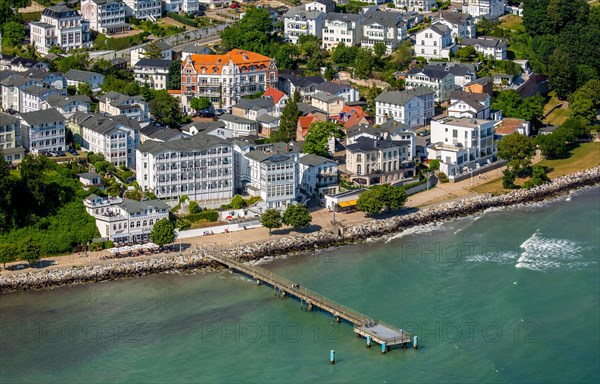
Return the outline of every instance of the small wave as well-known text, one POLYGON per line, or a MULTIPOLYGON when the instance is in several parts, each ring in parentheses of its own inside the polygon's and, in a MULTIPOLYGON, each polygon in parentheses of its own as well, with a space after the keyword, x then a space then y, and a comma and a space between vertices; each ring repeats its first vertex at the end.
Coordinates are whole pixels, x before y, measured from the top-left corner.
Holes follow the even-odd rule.
POLYGON ((419 234, 423 234, 432 232, 443 228, 444 223, 432 223, 430 224, 420 225, 409 228, 395 235, 386 238, 385 243, 387 244, 393 240, 401 238, 405 236, 419 234))
POLYGON ((587 247, 567 239, 544 237, 537 229, 536 232, 520 245, 522 251, 515 265, 516 268, 522 268, 537 271, 543 271, 565 267, 571 269, 578 269, 587 267, 595 263, 584 260, 581 254, 587 247))
POLYGON ((508 264, 513 262, 520 256, 517 252, 505 252, 499 253, 491 252, 487 254, 480 254, 467 257, 466 260, 468 262, 490 262, 502 264, 508 264))
POLYGON ((270 263, 276 260, 283 259, 287 259, 289 255, 283 255, 279 256, 275 256, 277 257, 269 256, 268 256, 255 260, 248 261, 247 264, 251 265, 252 266, 257 266, 270 263))

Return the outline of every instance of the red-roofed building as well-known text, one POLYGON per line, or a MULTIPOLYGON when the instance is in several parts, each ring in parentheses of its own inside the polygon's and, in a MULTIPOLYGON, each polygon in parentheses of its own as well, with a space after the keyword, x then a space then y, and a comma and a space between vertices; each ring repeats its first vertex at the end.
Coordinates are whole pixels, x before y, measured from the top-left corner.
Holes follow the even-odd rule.
POLYGON ((226 109, 236 104, 242 97, 265 91, 270 87, 275 86, 278 81, 278 71, 274 59, 249 51, 235 49, 223 55, 193 54, 182 62, 181 75, 181 93, 188 100, 184 100, 186 105, 193 97, 208 97, 215 105, 219 104, 226 109))
POLYGON ((302 116, 298 119, 296 135, 296 141, 304 141, 309 129, 310 125, 315 122, 320 121, 316 116, 310 113, 305 116, 302 116))
POLYGON ((530 122, 522 119, 514 118, 504 118, 499 124, 495 126, 494 131, 496 136, 503 137, 511 134, 516 132, 529 137, 530 131, 530 122))
POLYGON ((272 98, 274 105, 274 111, 276 116, 280 116, 282 110, 286 103, 289 98, 285 93, 273 87, 269 87, 263 95, 263 98, 272 98))
POLYGON ((339 123, 344 125, 345 128, 351 127, 360 124, 372 124, 373 122, 366 112, 359 106, 349 106, 345 105, 342 109, 340 113, 336 116, 333 119, 339 123))

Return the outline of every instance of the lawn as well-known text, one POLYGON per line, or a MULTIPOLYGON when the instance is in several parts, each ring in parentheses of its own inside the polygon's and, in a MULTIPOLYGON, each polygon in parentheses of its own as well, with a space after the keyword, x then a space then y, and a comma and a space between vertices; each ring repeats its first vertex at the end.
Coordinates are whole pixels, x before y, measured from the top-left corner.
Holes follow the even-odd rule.
MULTIPOLYGON (((546 117, 545 122, 552 125, 560 125, 564 123, 570 116, 570 111, 566 108, 562 107, 554 110, 551 114, 546 117)), ((544 108, 544 114, 551 110, 554 106, 561 104, 565 104, 567 101, 562 101, 558 99, 555 95, 554 91, 549 93, 550 99, 544 108)))
MULTIPOLYGON (((565 159, 547 160, 543 160, 538 164, 550 168, 548 175, 551 179, 582 170, 592 168, 600 165, 600 142, 590 142, 588 143, 583 143, 575 147, 571 151, 571 156, 565 159)), ((482 193, 502 194, 511 191, 502 187, 502 179, 500 178, 475 187, 471 189, 473 192, 482 193)), ((522 185, 525 181, 525 179, 517 179, 515 184, 522 185)))
POLYGON ((507 29, 512 31, 525 32, 525 27, 524 29, 522 17, 517 16, 515 15, 509 14, 501 17, 499 25, 500 28, 507 29))

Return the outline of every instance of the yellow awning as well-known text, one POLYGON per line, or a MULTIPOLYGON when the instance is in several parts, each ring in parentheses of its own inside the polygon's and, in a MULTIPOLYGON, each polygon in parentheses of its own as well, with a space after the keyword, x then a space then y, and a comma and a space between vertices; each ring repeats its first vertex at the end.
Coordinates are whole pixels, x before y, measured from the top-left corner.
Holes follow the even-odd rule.
POLYGON ((346 207, 355 206, 357 204, 358 200, 349 200, 351 201, 340 202, 338 205, 341 207, 346 207))

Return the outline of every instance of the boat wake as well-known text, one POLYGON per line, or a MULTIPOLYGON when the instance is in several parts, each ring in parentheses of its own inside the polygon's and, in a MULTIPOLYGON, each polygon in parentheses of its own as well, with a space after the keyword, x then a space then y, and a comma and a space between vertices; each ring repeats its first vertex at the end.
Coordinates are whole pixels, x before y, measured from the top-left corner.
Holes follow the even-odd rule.
POLYGON ((395 235, 386 238, 385 242, 386 244, 394 240, 399 239, 406 236, 418 234, 424 234, 439 230, 443 228, 444 223, 429 223, 431 224, 420 225, 409 228, 395 235))
POLYGON ((522 250, 518 259, 515 265, 516 268, 522 268, 537 271, 546 271, 552 269, 564 268, 573 269, 579 269, 587 267, 596 263, 584 259, 582 253, 587 247, 566 239, 544 237, 537 229, 536 232, 521 244, 520 249, 522 250))

